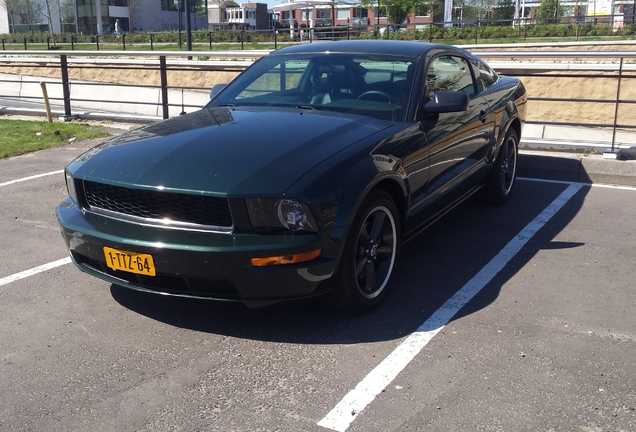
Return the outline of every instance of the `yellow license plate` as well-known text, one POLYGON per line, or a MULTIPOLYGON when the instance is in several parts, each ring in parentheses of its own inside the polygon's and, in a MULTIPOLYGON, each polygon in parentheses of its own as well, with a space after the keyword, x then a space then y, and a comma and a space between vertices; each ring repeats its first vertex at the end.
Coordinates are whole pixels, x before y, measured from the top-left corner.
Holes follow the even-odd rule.
POLYGON ((112 269, 150 276, 155 276, 156 274, 154 263, 151 255, 119 250, 111 248, 105 247, 103 249, 107 266, 112 269))

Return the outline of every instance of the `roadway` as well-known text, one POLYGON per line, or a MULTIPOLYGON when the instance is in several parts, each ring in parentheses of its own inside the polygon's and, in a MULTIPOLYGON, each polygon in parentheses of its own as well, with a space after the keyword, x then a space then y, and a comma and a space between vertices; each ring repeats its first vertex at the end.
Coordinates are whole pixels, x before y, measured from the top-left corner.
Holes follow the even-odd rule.
POLYGON ((431 430, 435 431, 636 430, 636 304, 634 252, 636 225, 636 188, 526 177, 518 182, 515 194, 504 207, 490 207, 471 200, 405 247, 392 290, 384 306, 364 316, 344 316, 313 303, 285 304, 263 309, 248 309, 240 305, 171 298, 128 291, 85 275, 69 264, 53 210, 66 194, 61 167, 94 143, 75 144, 0 161, 0 326, 0 429, 4 431, 48 430, 135 431, 226 431, 431 430))

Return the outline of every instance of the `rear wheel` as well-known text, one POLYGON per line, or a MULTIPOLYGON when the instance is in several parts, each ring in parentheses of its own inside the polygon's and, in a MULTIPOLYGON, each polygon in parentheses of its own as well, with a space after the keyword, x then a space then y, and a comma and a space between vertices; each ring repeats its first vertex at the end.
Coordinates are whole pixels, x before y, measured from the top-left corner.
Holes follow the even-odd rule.
POLYGON ((336 279, 336 288, 324 299, 328 306, 350 313, 359 313, 367 311, 378 305, 386 295, 388 282, 397 262, 400 239, 400 227, 397 208, 389 194, 381 190, 373 192, 366 198, 354 220, 346 242, 342 261, 336 279))
POLYGON ((503 143, 496 160, 492 171, 485 185, 484 191, 486 202, 493 204, 502 204, 508 200, 512 192, 516 180, 518 151, 518 137, 516 131, 511 128, 507 132, 503 143))

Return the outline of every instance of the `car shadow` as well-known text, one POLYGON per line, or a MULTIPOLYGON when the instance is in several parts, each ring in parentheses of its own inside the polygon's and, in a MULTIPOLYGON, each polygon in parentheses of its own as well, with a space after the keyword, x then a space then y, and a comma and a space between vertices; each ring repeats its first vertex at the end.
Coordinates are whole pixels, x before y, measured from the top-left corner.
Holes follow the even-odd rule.
MULTIPOLYGON (((177 327, 203 332, 253 340, 308 344, 349 344, 382 341, 398 339, 413 332, 470 280, 510 241, 566 188, 569 184, 526 181, 519 181, 514 195, 506 205, 493 207, 482 204, 475 198, 464 203, 402 248, 399 267, 392 281, 391 291, 382 305, 369 313, 361 315, 346 315, 323 307, 316 301, 288 302, 257 309, 249 309, 241 304, 172 297, 140 292, 112 285, 111 292, 114 299, 123 306, 149 318, 177 327)), ((579 243, 552 242, 554 238, 575 217, 582 205, 589 188, 584 187, 568 202, 476 296, 455 315, 456 320, 485 308, 496 300, 503 286, 542 249, 580 247, 579 243)))

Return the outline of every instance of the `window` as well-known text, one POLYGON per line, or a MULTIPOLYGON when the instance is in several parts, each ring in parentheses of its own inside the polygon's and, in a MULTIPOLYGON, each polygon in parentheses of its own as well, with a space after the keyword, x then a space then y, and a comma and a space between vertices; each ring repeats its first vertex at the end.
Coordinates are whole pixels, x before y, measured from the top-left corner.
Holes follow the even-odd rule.
POLYGON ((331 54, 298 54, 265 56, 233 81, 208 106, 234 105, 239 106, 278 106, 297 109, 317 106, 321 110, 357 114, 387 120, 400 122, 404 121, 413 91, 413 79, 412 72, 414 59, 388 55, 355 56, 348 54, 329 53, 331 54))
POLYGON ((316 9, 316 14, 318 19, 328 19, 331 17, 329 9, 316 9))
MULTIPOLYGON (((178 11, 180 6, 183 12, 185 4, 184 6, 183 0, 161 0, 161 10, 165 10, 178 11)), ((202 0, 190 0, 190 10, 193 12, 200 10, 205 7, 205 2, 202 0)), ((109 0, 109 4, 119 6, 125 6, 127 2, 126 0, 109 0)))
POLYGON ((337 9, 337 19, 340 20, 345 20, 350 17, 350 11, 348 8, 344 9, 345 8, 341 8, 337 9))
POLYGON ((427 83, 427 93, 430 99, 436 91, 463 91, 470 95, 475 94, 475 87, 468 62, 462 57, 447 55, 443 55, 432 60, 427 71, 426 79, 427 83))
POLYGON ((171 10, 175 11, 179 10, 179 1, 177 0, 161 0, 161 9, 164 10, 171 10))
POLYGON ((368 17, 368 10, 365 8, 355 8, 354 11, 354 17, 360 18, 364 18, 368 17))
POLYGON ((236 96, 236 100, 252 98, 256 96, 262 96, 284 91, 290 89, 295 89, 298 85, 299 81, 309 62, 308 60, 290 60, 283 63, 274 65, 271 69, 263 71, 264 73, 250 84, 240 93, 236 96))
POLYGON ((430 16, 430 7, 425 5, 418 5, 415 10, 415 15, 419 17, 422 16, 422 17, 427 16, 425 17, 430 16))
POLYGON ((476 80, 479 92, 481 92, 493 85, 499 78, 495 71, 494 71, 486 64, 482 61, 475 58, 472 62, 476 76, 476 80))

